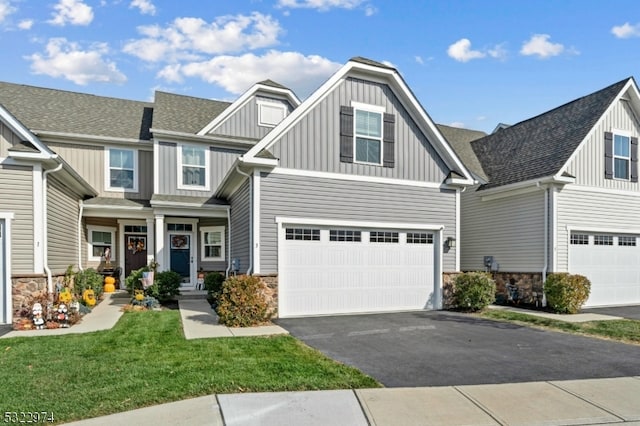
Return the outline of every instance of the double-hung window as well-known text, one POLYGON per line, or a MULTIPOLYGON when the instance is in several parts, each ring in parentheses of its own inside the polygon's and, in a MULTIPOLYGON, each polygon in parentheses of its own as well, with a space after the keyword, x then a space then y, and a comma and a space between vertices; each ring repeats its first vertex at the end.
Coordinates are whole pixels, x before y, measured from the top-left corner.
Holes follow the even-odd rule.
POLYGON ((379 110, 363 105, 356 105, 354 109, 355 122, 354 131, 355 142, 354 144, 355 154, 354 156, 355 162, 382 165, 383 129, 383 110, 379 110))
POLYGON ((630 163, 631 158, 630 155, 630 137, 618 134, 613 134, 613 140, 614 150, 613 154, 614 164, 614 178, 627 180, 629 179, 630 163))
POLYGON ((87 226, 88 240, 88 261, 99 261, 104 260, 106 250, 109 249, 111 258, 111 262, 114 262, 116 258, 115 245, 115 228, 95 226, 87 226))
POLYGON ((185 189, 208 190, 208 171, 209 159, 207 147, 200 146, 180 145, 179 153, 179 169, 180 173, 179 177, 178 188, 185 189))
POLYGON ((137 151, 128 149, 116 148, 106 148, 106 168, 107 172, 106 181, 106 187, 108 190, 123 191, 137 191, 137 151))
POLYGON ((202 255, 202 261, 219 261, 225 259, 225 230, 224 226, 201 227, 202 255))

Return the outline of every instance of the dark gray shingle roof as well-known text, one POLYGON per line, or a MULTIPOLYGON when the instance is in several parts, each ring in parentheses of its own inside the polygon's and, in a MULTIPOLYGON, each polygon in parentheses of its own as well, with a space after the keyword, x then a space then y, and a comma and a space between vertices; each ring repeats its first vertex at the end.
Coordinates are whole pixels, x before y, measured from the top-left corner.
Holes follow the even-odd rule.
POLYGON ((471 146, 471 142, 486 136, 485 132, 437 124, 438 129, 449 143, 465 166, 476 175, 485 180, 488 180, 482 168, 482 167, 471 146))
POLYGON ((375 61, 370 59, 358 56, 357 57, 353 57, 349 60, 351 61, 358 62, 367 65, 369 65, 392 70, 396 69, 393 67, 380 62, 375 61))
POLYGON ((153 124, 153 128, 195 134, 207 125, 231 104, 228 102, 218 101, 168 93, 157 91, 155 94, 155 104, 153 124))
POLYGON ((266 79, 256 84, 259 84, 272 87, 281 89, 290 90, 290 89, 285 86, 278 83, 270 79, 266 79))
POLYGON ((106 97, 80 93, 10 83, 0 82, 0 103, 28 129, 33 130, 133 139, 149 139, 149 128, 153 106, 151 103, 106 97))
POLYGON ((488 179, 489 182, 479 189, 485 189, 555 175, 560 170, 624 87, 633 78, 628 78, 603 89, 568 103, 535 117, 500 130, 470 143, 488 179))

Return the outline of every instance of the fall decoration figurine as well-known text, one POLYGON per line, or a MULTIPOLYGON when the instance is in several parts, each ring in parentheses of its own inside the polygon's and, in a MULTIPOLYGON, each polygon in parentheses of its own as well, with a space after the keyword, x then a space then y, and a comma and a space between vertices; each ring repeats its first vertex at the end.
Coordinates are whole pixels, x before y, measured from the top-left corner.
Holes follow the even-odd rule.
POLYGON ((67 328, 69 327, 68 318, 69 320, 67 304, 61 303, 58 306, 56 317, 57 322, 61 325, 59 326, 63 328, 67 328))
POLYGON ((43 329, 44 327, 44 323, 45 323, 43 315, 43 308, 41 304, 37 302, 33 305, 32 310, 33 322, 36 329, 43 329))

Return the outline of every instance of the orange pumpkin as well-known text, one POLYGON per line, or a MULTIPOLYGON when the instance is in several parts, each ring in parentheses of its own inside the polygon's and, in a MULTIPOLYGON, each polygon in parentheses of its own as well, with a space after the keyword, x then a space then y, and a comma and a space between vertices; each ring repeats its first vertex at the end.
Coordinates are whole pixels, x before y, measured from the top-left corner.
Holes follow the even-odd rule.
POLYGON ((111 293, 115 291, 115 278, 109 276, 104 278, 104 292, 107 293, 111 293))

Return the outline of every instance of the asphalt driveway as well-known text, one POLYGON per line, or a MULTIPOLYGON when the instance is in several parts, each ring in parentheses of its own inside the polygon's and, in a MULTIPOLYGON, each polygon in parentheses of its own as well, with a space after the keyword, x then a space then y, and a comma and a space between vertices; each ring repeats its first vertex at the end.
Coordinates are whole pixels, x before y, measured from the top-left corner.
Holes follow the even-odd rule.
POLYGON ((478 318, 470 315, 443 311, 418 312, 286 319, 277 319, 277 324, 288 330, 292 335, 336 360, 357 368, 389 387, 441 386, 510 383, 536 381, 640 376, 640 345, 632 345, 550 331, 546 331, 478 318))

